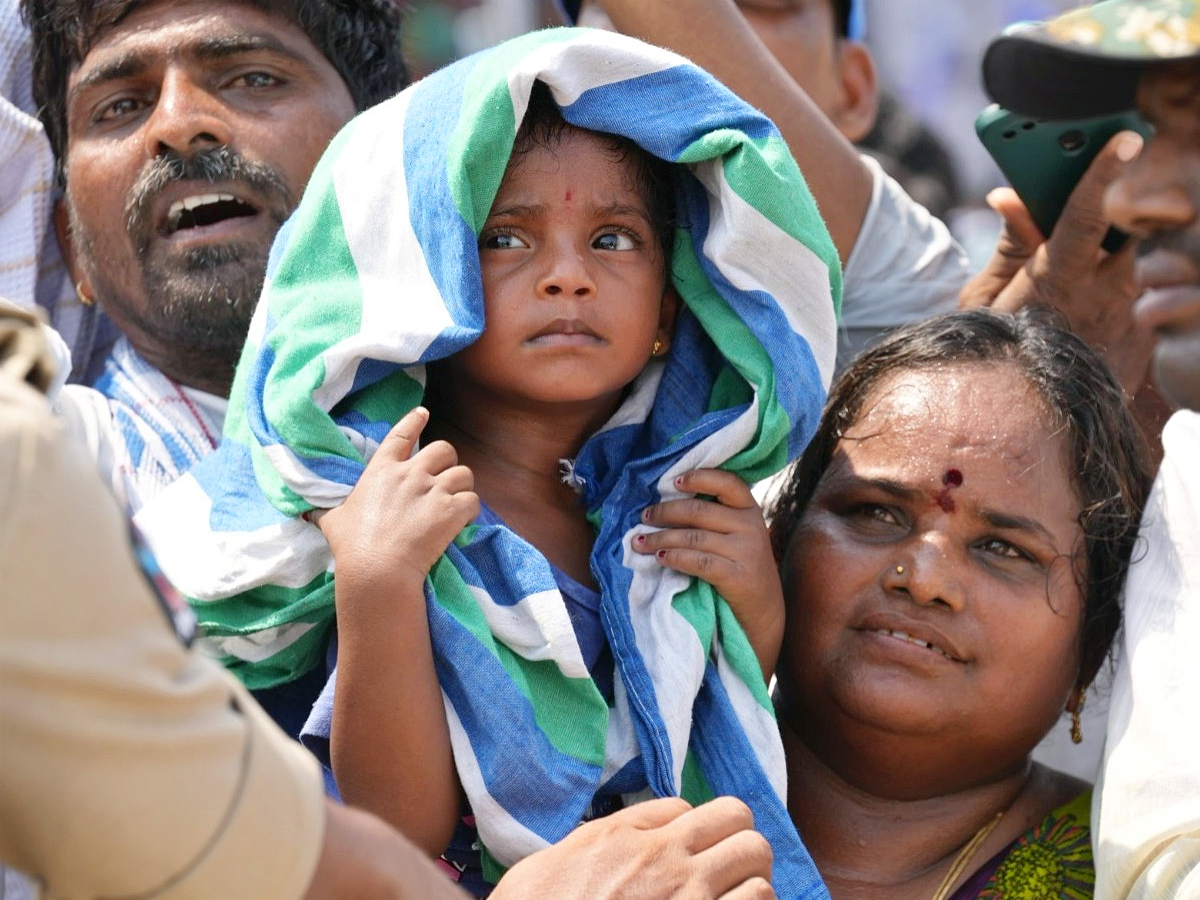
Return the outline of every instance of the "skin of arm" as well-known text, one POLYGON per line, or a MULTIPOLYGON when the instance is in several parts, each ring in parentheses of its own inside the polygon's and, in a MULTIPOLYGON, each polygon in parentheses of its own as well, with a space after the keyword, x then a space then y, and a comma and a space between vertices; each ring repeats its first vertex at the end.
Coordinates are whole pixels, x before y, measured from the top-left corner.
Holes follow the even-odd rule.
POLYGON ((325 835, 315 873, 302 900, 341 900, 367 897, 388 900, 464 900, 468 896, 449 881, 418 849, 379 819, 363 811, 325 799, 325 835))
POLYGON ((662 565, 709 582, 728 601, 756 652, 766 682, 773 676, 784 629, 784 604, 782 587, 762 512, 748 485, 735 474, 717 469, 698 469, 677 478, 676 487, 697 497, 668 501, 645 509, 642 522, 663 530, 645 534, 642 540, 634 540, 634 551, 657 555, 662 565))
POLYGON ((669 3, 649 3, 644 0, 595 0, 621 32, 678 52, 707 70, 745 100, 764 112, 775 122, 800 167, 816 200, 844 265, 854 247, 871 199, 873 178, 855 150, 767 49, 731 0, 675 0, 669 3))
POLYGON ((420 407, 403 417, 381 444, 343 505, 312 517, 329 541, 336 567, 335 599, 339 644, 338 677, 331 741, 331 756, 338 787, 346 801, 381 816, 431 856, 446 848, 460 814, 460 797, 441 692, 435 672, 423 587, 427 573, 455 535, 479 513, 471 470, 458 464, 454 448, 440 440, 413 452, 429 413, 420 407))

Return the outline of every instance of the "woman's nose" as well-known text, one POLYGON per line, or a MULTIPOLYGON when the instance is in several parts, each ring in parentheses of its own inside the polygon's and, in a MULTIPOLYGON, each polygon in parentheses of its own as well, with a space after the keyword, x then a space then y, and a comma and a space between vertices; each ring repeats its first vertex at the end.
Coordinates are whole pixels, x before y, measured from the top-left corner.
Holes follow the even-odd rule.
POLYGON ((964 561, 947 536, 938 534, 922 534, 914 537, 896 557, 884 574, 884 583, 888 590, 906 594, 913 602, 923 606, 937 605, 955 611, 962 611, 967 605, 967 589, 961 570, 964 561))

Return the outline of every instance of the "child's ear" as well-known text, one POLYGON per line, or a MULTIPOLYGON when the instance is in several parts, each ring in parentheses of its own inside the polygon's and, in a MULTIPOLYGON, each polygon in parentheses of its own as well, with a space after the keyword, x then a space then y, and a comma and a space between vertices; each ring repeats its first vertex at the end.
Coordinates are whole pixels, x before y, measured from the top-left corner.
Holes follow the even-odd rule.
POLYGON ((656 343, 659 347, 658 354, 664 353, 669 349, 674 332, 677 313, 681 302, 672 285, 668 284, 665 288, 660 306, 660 317, 658 330, 656 336, 656 343))

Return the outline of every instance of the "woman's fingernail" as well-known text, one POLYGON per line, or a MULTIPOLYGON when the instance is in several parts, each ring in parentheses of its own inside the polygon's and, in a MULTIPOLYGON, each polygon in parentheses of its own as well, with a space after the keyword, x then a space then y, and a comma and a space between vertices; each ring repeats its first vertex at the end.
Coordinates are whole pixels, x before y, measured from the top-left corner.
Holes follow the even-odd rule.
POLYGON ((641 520, 648 522, 650 517, 650 508, 644 508, 641 513, 641 520))
POLYGON ((667 550, 658 550, 655 554, 657 558, 661 559, 665 558, 667 554, 667 550))
POLYGON ((683 476, 679 476, 674 479, 674 485, 678 488, 682 488, 683 482, 684 481, 683 476))
POLYGON ((644 535, 639 534, 634 538, 635 542, 639 545, 643 545, 646 539, 644 535))

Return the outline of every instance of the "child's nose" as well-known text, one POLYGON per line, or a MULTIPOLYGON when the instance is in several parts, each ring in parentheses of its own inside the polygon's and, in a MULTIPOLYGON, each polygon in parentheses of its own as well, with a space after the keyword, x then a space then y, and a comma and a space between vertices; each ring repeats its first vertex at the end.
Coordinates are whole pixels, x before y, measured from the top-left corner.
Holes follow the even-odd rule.
POLYGON ((563 249, 553 253, 547 263, 544 273, 539 280, 538 289, 539 295, 550 297, 571 296, 582 298, 591 296, 596 290, 595 282, 585 259, 579 252, 573 249, 563 249))

